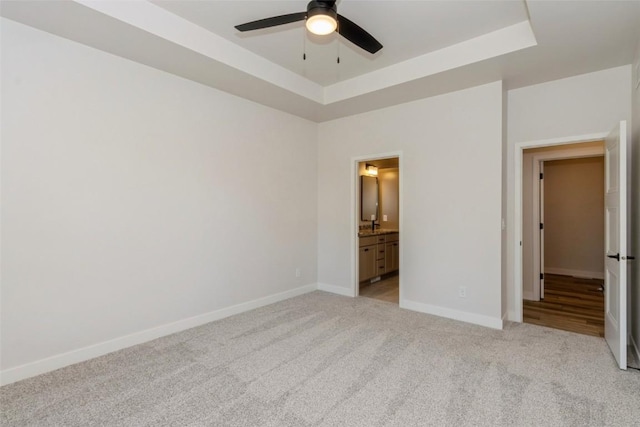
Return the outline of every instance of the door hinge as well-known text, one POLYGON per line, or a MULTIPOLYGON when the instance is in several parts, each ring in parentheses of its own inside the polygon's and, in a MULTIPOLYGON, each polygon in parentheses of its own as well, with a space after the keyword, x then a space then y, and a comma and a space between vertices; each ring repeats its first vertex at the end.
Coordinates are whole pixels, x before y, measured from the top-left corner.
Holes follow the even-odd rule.
POLYGON ((544 228, 543 223, 540 223, 540 229, 543 230, 544 228))
POLYGON ((539 179, 542 180, 543 180, 543 173, 540 173, 539 175, 539 179))
POLYGON ((544 274, 542 273, 540 273, 540 280, 543 280, 544 278, 544 274))

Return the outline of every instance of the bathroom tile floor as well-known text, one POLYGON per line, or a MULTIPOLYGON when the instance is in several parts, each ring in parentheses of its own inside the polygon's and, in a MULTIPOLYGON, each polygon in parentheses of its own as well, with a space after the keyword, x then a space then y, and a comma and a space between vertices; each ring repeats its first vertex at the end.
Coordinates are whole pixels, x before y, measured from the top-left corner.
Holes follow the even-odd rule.
POLYGON ((393 273, 388 276, 383 276, 382 280, 374 283, 369 283, 369 281, 361 282, 359 290, 359 296, 376 299, 389 302, 396 304, 399 304, 399 273, 393 273))

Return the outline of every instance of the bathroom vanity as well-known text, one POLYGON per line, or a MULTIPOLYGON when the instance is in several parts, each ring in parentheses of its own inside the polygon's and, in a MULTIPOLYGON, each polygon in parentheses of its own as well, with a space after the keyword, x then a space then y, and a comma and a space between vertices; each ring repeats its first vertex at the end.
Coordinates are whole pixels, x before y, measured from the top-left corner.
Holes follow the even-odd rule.
POLYGON ((374 232, 359 233, 359 281, 368 280, 385 274, 399 270, 399 234, 397 230, 378 230, 374 232))

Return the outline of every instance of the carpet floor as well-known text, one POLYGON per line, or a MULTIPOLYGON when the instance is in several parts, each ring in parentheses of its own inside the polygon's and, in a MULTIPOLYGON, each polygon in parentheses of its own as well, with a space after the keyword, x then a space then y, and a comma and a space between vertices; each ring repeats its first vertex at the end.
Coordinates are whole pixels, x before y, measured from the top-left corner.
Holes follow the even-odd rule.
POLYGON ((366 298, 348 298, 321 292, 315 292, 211 323, 0 388, 1 425, 14 426, 430 426, 625 426, 638 425, 640 418, 640 371, 619 371, 603 339, 533 325, 512 323, 500 331, 400 309, 397 305, 366 298))

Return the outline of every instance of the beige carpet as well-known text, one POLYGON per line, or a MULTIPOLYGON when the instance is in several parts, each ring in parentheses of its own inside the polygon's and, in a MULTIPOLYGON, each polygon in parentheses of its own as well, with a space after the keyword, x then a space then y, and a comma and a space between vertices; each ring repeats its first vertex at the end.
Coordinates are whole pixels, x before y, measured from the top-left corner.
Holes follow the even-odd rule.
POLYGON ((619 371, 603 339, 523 324, 511 324, 503 332, 399 309, 397 305, 365 298, 354 299, 316 292, 209 324, 1 388, 1 425, 16 426, 399 426, 447 425, 452 426, 541 426, 638 425, 640 418, 640 371, 619 371))

